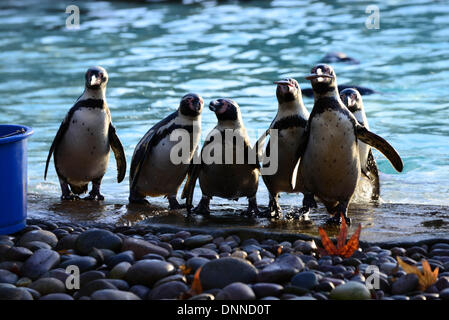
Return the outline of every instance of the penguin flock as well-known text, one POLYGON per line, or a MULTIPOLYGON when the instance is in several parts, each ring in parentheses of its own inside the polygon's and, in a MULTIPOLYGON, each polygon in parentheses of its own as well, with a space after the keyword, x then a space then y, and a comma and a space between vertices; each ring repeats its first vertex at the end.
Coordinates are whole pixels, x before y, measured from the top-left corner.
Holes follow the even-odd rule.
MULTIPOLYGON (((339 93, 336 75, 332 67, 326 64, 317 64, 306 77, 312 84, 314 104, 310 114, 303 103, 301 89, 297 81, 291 78, 275 81, 278 112, 263 136, 252 147, 242 119, 242 113, 236 101, 224 98, 213 100, 209 103, 209 109, 217 116, 217 124, 208 135, 200 150, 199 146, 201 131, 201 115, 204 105, 202 97, 194 93, 186 94, 181 100, 177 110, 150 128, 136 146, 132 158, 129 176, 129 203, 148 204, 146 197, 165 196, 168 200, 170 210, 186 208, 188 215, 210 215, 210 201, 214 197, 236 200, 243 197, 248 198, 248 209, 242 215, 278 219, 284 217, 279 202, 279 192, 300 193, 304 195, 301 209, 287 214, 288 219, 300 219, 317 207, 316 199, 321 201, 331 216, 326 223, 339 224, 342 217, 350 224, 347 213, 350 202, 364 180, 370 187, 369 193, 372 200, 378 199, 380 191, 378 169, 371 150, 372 146, 380 151, 398 172, 402 171, 403 163, 398 153, 386 140, 370 131, 361 95, 355 88, 346 88, 339 93), (267 210, 259 210, 256 197, 260 175, 269 191, 269 201, 267 210), (197 207, 192 206, 193 194, 198 180, 202 195, 197 207), (177 201, 178 190, 187 177, 181 197, 187 201, 184 206, 177 201), (272 172, 268 168, 273 165, 277 169, 272 172)), ((110 149, 114 152, 117 165, 119 183, 124 179, 127 165, 124 150, 113 126, 105 95, 108 76, 106 69, 97 66, 89 68, 85 75, 85 89, 63 120, 50 148, 45 167, 45 180, 52 155, 62 194, 61 200, 75 200, 88 191, 88 184, 92 181, 92 188, 85 200, 105 200, 100 192, 101 182, 108 165, 110 149)))

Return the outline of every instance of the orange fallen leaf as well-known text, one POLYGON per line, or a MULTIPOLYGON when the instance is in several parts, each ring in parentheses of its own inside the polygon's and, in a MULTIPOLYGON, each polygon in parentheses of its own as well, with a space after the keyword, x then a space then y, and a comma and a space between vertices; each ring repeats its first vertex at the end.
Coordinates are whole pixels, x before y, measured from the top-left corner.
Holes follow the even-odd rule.
POLYGON ((323 228, 319 227, 319 233, 321 237, 321 241, 324 248, 319 250, 322 255, 337 255, 342 257, 349 258, 359 247, 359 239, 361 231, 361 225, 360 223, 356 231, 345 245, 348 230, 346 222, 342 214, 342 222, 339 235, 337 239, 337 246, 331 241, 326 232, 323 228))
POLYGON ((196 294, 200 294, 203 292, 201 283, 200 278, 200 274, 202 267, 199 267, 194 276, 194 278, 192 284, 191 291, 192 291, 196 294))
POLYGON ((437 280, 439 268, 437 267, 432 271, 428 261, 424 259, 421 261, 422 265, 422 273, 418 267, 410 265, 406 263, 398 256, 397 259, 398 263, 407 274, 415 274, 418 276, 419 284, 419 290, 424 291, 429 287, 434 284, 437 280))
POLYGON ((283 246, 279 246, 277 249, 277 253, 279 257, 280 256, 282 252, 283 248, 283 246))
POLYGON ((186 266, 186 265, 182 265, 179 267, 183 275, 187 275, 191 273, 192 269, 192 268, 186 266))

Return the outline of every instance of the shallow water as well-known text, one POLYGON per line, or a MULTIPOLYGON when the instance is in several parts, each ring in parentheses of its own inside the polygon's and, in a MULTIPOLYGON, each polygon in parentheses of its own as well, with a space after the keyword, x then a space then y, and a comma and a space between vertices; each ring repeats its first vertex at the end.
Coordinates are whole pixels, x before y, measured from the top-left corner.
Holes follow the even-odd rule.
MULTIPOLYGON (((102 205, 66 205, 59 202, 60 188, 52 164, 47 181, 43 180, 45 161, 51 142, 65 114, 82 91, 84 73, 88 66, 98 64, 107 68, 110 78, 107 97, 114 123, 124 146, 129 164, 135 146, 141 137, 151 126, 177 107, 180 97, 187 92, 199 92, 206 101, 219 97, 232 97, 241 105, 246 126, 253 141, 270 123, 277 109, 273 80, 288 76, 296 77, 302 87, 310 87, 303 77, 317 61, 329 51, 342 51, 362 62, 358 65, 333 63, 340 84, 355 84, 368 87, 381 93, 363 97, 371 129, 391 142, 400 153, 405 163, 404 172, 398 175, 379 153, 374 153, 381 172, 381 206, 361 204, 351 207, 350 215, 368 228, 362 238, 371 232, 380 237, 416 234, 420 237, 446 234, 448 230, 449 182, 449 105, 446 89, 449 84, 449 27, 446 22, 449 17, 449 4, 443 1, 384 1, 380 7, 380 29, 366 29, 366 1, 250 1, 217 3, 213 1, 183 5, 175 1, 157 3, 95 2, 77 2, 81 10, 81 25, 79 30, 66 30, 65 25, 65 4, 52 1, 30 1, 1 1, 0 8, 0 122, 25 124, 34 127, 35 135, 29 140, 29 215, 80 220, 90 219, 107 222, 140 221, 153 213, 144 210, 128 214, 126 206, 128 194, 128 178, 121 184, 116 183, 116 167, 113 157, 101 188, 108 201, 102 205)), ((227 216, 227 209, 246 207, 243 199, 236 203, 214 198, 220 216, 227 216)), ((203 138, 216 123, 215 116, 206 109, 203 116, 203 138)), ((283 195, 280 202, 287 207, 298 205, 302 197, 295 195, 283 195)), ((268 199, 265 187, 261 181, 258 197, 260 204, 266 205, 268 199)), ((312 220, 318 225, 325 215, 321 208, 312 220)), ((156 206, 166 208, 166 199, 158 198, 152 200, 156 206)), ((317 229, 304 230, 294 224, 288 228, 313 233, 317 229)), ((268 222, 257 221, 254 226, 265 228, 268 222)), ((310 110, 313 100, 305 97, 305 104, 310 110)), ((231 220, 230 224, 245 224, 241 219, 231 220)), ((198 189, 195 194, 195 203, 201 194, 198 189)), ((282 226, 274 224, 273 229, 284 230, 282 226)), ((174 218, 167 218, 163 223, 170 223, 174 218)))

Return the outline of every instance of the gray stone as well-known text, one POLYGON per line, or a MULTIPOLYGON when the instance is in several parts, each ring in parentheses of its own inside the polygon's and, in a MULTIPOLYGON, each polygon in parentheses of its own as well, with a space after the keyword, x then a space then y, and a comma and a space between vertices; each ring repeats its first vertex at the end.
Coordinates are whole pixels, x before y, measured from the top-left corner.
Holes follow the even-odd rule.
POLYGON ((371 294, 365 285, 358 282, 350 281, 341 285, 332 290, 330 294, 330 299, 341 300, 366 300, 371 298, 371 294))
POLYGON ((191 297, 189 300, 206 300, 204 301, 211 300, 215 300, 215 299, 214 295, 207 293, 203 293, 191 297))
POLYGON ((48 294, 44 296, 43 296, 38 300, 75 300, 70 295, 63 293, 51 293, 53 294, 48 294))
POLYGON ((76 247, 77 251, 84 255, 89 254, 93 248, 102 249, 108 249, 113 251, 117 251, 121 248, 122 242, 121 238, 113 233, 107 230, 101 229, 90 229, 80 234, 76 242, 76 247))
POLYGON ((283 286, 273 283, 257 283, 253 285, 252 284, 252 288, 258 299, 259 298, 270 296, 274 296, 277 297, 281 295, 283 291, 283 286))
POLYGON ((0 300, 33 300, 33 296, 25 289, 24 288, 6 287, 0 287, 0 300))
POLYGON ((81 256, 79 257, 69 258, 69 259, 63 262, 59 265, 59 267, 65 269, 70 265, 74 265, 78 267, 81 273, 82 272, 88 271, 94 269, 97 265, 97 261, 95 258, 88 256, 81 256))
POLYGON ((50 231, 42 230, 33 230, 24 234, 20 239, 17 244, 18 246, 22 246, 27 243, 34 241, 38 241, 46 243, 52 247, 55 247, 58 241, 57 237, 51 232, 50 231))
POLYGON ((407 274, 403 276, 402 276, 393 283, 391 291, 393 295, 399 295, 414 291, 417 288, 419 280, 418 281, 418 276, 414 274, 407 274))
POLYGON ((255 300, 256 296, 253 290, 247 284, 239 282, 235 282, 223 288, 223 290, 218 293, 216 297, 217 300, 255 300))
POLYGON ((67 273, 65 269, 57 268, 58 269, 53 269, 45 273, 40 277, 43 278, 55 278, 65 283, 69 275, 69 273, 67 273))
POLYGON ((80 287, 80 290, 76 293, 76 297, 87 296, 91 296, 94 292, 105 289, 110 289, 117 290, 117 289, 113 284, 109 282, 104 279, 97 279, 99 280, 94 280, 90 282, 89 282, 85 285, 80 287))
POLYGON ((297 273, 304 269, 304 264, 300 258, 296 256, 289 254, 283 254, 273 263, 263 268, 259 273, 258 278, 259 282, 267 282, 280 283, 288 281, 297 273))
POLYGON ((32 251, 24 247, 11 247, 10 249, 5 252, 4 258, 5 260, 16 261, 20 261, 22 262, 26 260, 33 255, 32 251))
POLYGON ((30 250, 34 252, 40 249, 46 249, 51 250, 52 248, 50 245, 44 242, 38 241, 33 241, 29 242, 22 244, 22 247, 28 248, 30 250))
POLYGON ((381 271, 388 275, 393 275, 397 272, 398 268, 398 265, 395 263, 387 262, 380 264, 380 271, 381 271))
POLYGON ((441 291, 447 288, 449 288, 449 276, 443 276, 439 278, 435 284, 435 285, 439 291, 441 291))
POLYGON ((440 298, 443 300, 449 300, 449 288, 442 290, 439 294, 440 298))
POLYGON ((125 278, 131 285, 136 284, 141 284, 150 287, 157 281, 163 278, 173 274, 177 271, 173 266, 173 265, 167 262, 156 260, 140 260, 133 265, 129 268, 125 278))
POLYGON ((146 299, 150 290, 148 287, 141 285, 134 285, 128 290, 131 292, 135 294, 140 298, 142 299, 146 299))
POLYGON ((151 253, 145 255, 140 259, 145 260, 158 260, 165 261, 165 258, 159 254, 151 253))
POLYGON ((0 269, 0 283, 3 283, 16 284, 18 277, 16 274, 11 272, 7 270, 0 269))
POLYGON ((127 251, 129 250, 133 252, 136 259, 139 260, 147 254, 152 253, 158 254, 165 258, 169 256, 169 251, 166 249, 144 240, 132 238, 126 238, 123 243, 122 251, 127 251))
POLYGON ((164 283, 154 288, 149 294, 148 299, 152 300, 165 299, 174 299, 178 298, 181 294, 186 292, 190 289, 189 288, 184 282, 178 281, 171 281, 164 283))
POLYGON ((103 279, 106 281, 110 283, 116 287, 118 289, 124 291, 128 291, 130 287, 128 283, 124 280, 120 279, 103 279))
POLYGON ((307 289, 312 289, 319 284, 318 282, 318 278, 314 272, 301 272, 297 274, 291 279, 291 284, 295 286, 301 287, 307 289))
POLYGON ((201 257, 193 257, 188 260, 187 259, 186 266, 187 268, 191 268, 192 269, 192 273, 196 272, 197 269, 201 267, 205 264, 209 262, 209 260, 205 258, 201 257))
POLYGON ((215 288, 223 288, 228 285, 235 282, 251 283, 256 281, 258 272, 257 269, 248 262, 238 258, 228 257, 209 261, 203 266, 200 273, 200 280, 204 290, 215 288))
POLYGON ((45 295, 53 293, 65 293, 66 289, 65 288, 65 284, 59 280, 54 278, 40 278, 28 287, 37 291, 42 295, 45 295))
POLYGON ((192 236, 187 238, 184 240, 184 244, 187 248, 191 248, 200 247, 203 245, 213 241, 213 237, 210 235, 206 235, 200 234, 198 235, 192 236))
POLYGON ((141 300, 138 296, 131 292, 111 289, 105 289, 94 292, 91 296, 91 299, 94 300, 141 300))
POLYGON ((114 266, 110 272, 109 273, 109 278, 116 279, 124 279, 125 276, 131 265, 129 262, 125 261, 123 261, 114 266))
POLYGON ((25 261, 20 271, 21 275, 35 280, 58 264, 60 260, 60 257, 58 253, 54 251, 46 249, 40 249, 35 251, 33 255, 25 261))
POLYGON ((161 279, 156 282, 153 287, 155 288, 160 285, 168 282, 175 281, 179 281, 184 283, 188 282, 187 281, 186 277, 180 274, 175 274, 161 279))
POLYGON ((104 273, 99 271, 93 270, 94 271, 89 271, 85 272, 80 275, 80 286, 83 287, 90 282, 96 280, 103 279, 105 278, 105 274, 104 273))
POLYGON ((55 250, 63 250, 76 249, 76 243, 78 236, 77 234, 69 234, 60 239, 57 244, 55 248, 55 250))

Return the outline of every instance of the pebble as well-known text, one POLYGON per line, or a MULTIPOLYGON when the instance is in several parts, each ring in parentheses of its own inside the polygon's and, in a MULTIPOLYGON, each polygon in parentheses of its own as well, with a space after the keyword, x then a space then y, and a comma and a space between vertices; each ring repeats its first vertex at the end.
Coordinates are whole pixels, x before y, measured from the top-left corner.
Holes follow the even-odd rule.
POLYGON ((188 282, 187 281, 186 277, 180 274, 175 274, 161 279, 156 282, 153 287, 154 288, 162 284, 173 281, 179 281, 184 283, 188 282))
POLYGON ((200 280, 204 290, 215 288, 223 288, 228 285, 235 282, 249 283, 256 282, 258 271, 253 265, 246 261, 238 258, 228 257, 209 261, 203 265, 200 274, 200 280))
POLYGON ((148 299, 152 300, 165 299, 174 299, 180 297, 180 295, 188 291, 189 287, 183 282, 179 281, 171 281, 164 283, 156 287, 152 290, 151 291, 148 296, 148 299))
POLYGON ((0 300, 33 300, 33 296, 27 290, 23 288, 9 287, 0 287, 0 300))
POLYGON ((22 262, 26 260, 33 255, 32 251, 24 247, 21 247, 15 246, 6 251, 3 258, 5 260, 20 261, 22 262))
POLYGON ((133 251, 129 250, 128 250, 106 258, 105 261, 106 265, 110 268, 114 267, 118 264, 124 262, 129 262, 127 263, 132 264, 135 262, 134 253, 133 251))
POLYGON ((283 254, 273 263, 266 266, 259 272, 258 279, 259 282, 266 282, 281 283, 290 280, 292 276, 304 269, 305 265, 304 264, 299 257, 289 254, 283 254))
POLYGON ((273 296, 277 297, 281 295, 284 289, 282 285, 277 284, 273 283, 257 283, 251 286, 251 287, 256 295, 257 298, 265 297, 269 296, 273 296))
POLYGON ((371 298, 371 294, 365 285, 358 282, 353 281, 349 281, 339 286, 338 286, 330 292, 330 299, 341 300, 366 300, 371 298))
POLYGON ((49 250, 53 248, 48 244, 44 242, 38 241, 32 241, 23 244, 20 246, 27 248, 32 251, 35 252, 36 250, 43 249, 47 249, 49 250))
POLYGON ((51 293, 53 294, 48 294, 44 296, 43 296, 38 300, 74 300, 73 297, 67 294, 63 293, 51 293))
POLYGON ((22 246, 27 243, 35 241, 38 241, 46 243, 51 247, 55 247, 58 241, 58 238, 52 232, 45 230, 31 230, 33 231, 29 231, 22 236, 21 237, 18 242, 16 246, 22 246))
POLYGON ((295 286, 301 287, 307 289, 312 289, 318 285, 319 284, 318 279, 315 273, 313 272, 300 272, 295 275, 291 280, 291 284, 295 286))
POLYGON ((105 289, 117 289, 113 284, 109 282, 105 279, 99 279, 88 282, 87 284, 80 286, 80 290, 76 293, 76 297, 78 298, 84 296, 89 296, 93 294, 94 292, 105 289))
POLYGON ((442 290, 439 294, 440 298, 443 300, 449 300, 449 288, 442 290))
POLYGON ((165 258, 169 256, 169 251, 161 247, 151 243, 144 240, 132 238, 126 238, 123 242, 122 251, 126 251, 130 250, 130 251, 134 252, 135 259, 139 260, 147 254, 151 253, 158 254, 165 258))
POLYGON ((449 288, 449 276, 442 276, 444 277, 440 277, 435 284, 436 288, 440 291, 445 290, 443 289, 449 288))
POLYGON ((205 264, 209 262, 209 260, 205 258, 201 257, 193 257, 188 260, 187 259, 186 266, 188 268, 192 268, 191 273, 195 273, 197 269, 201 267, 205 264))
POLYGON ((107 230, 94 228, 83 232, 78 237, 76 241, 76 250, 82 254, 86 255, 90 253, 93 248, 102 249, 109 249, 113 251, 117 251, 121 248, 122 244, 122 239, 115 234, 107 230))
POLYGON ((136 284, 140 284, 145 285, 151 287, 155 282, 176 272, 176 270, 173 265, 167 262, 156 260, 140 260, 130 267, 127 272, 125 278, 131 285, 136 284))
POLYGON ((104 273, 99 271, 93 270, 94 271, 89 271, 85 272, 80 275, 80 286, 83 287, 90 282, 96 280, 105 278, 105 274, 104 273))
POLYGON ((148 287, 141 285, 134 285, 128 290, 138 296, 141 299, 146 299, 150 290, 148 287))
POLYGON ((60 256, 57 252, 47 249, 40 249, 35 251, 32 256, 25 261, 20 270, 21 275, 35 280, 58 264, 60 260, 60 256))
POLYGON ((200 234, 198 235, 192 236, 185 239, 184 241, 184 245, 188 248, 192 248, 199 247, 203 245, 213 241, 213 237, 210 235, 206 235, 200 234))
POLYGON ((88 256, 80 256, 76 257, 70 258, 60 264, 59 267, 65 269, 69 266, 76 266, 78 267, 80 272, 83 272, 88 271, 94 269, 97 265, 97 261, 95 258, 88 256))
POLYGON ((18 277, 16 274, 11 272, 7 270, 0 269, 0 283, 3 283, 16 284, 18 277))
POLYGON ((127 262, 128 261, 123 261, 114 266, 108 274, 109 278, 116 279, 124 279, 126 275, 127 272, 131 266, 131 263, 127 262))
POLYGON ((223 290, 218 293, 216 297, 217 300, 255 300, 256 296, 253 290, 247 284, 240 282, 235 282, 231 284, 230 284, 223 288, 223 290))
POLYGON ((33 289, 37 291, 42 295, 45 295, 53 293, 65 293, 66 289, 65 284, 61 281, 55 278, 41 278, 36 281, 30 284, 29 288, 33 289))
POLYGON ((414 291, 418 285, 418 276, 414 274, 407 274, 402 276, 393 283, 391 291, 393 295, 399 295, 404 294, 408 292, 414 291))
POLYGON ((201 293, 203 294, 199 294, 194 296, 188 299, 191 300, 215 300, 215 299, 214 295, 207 293, 201 293))
POLYGON ((141 300, 138 296, 131 292, 111 289, 105 289, 94 292, 91 296, 91 299, 94 300, 141 300))

